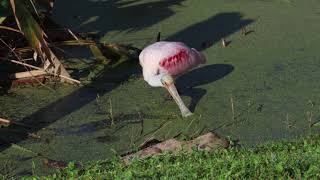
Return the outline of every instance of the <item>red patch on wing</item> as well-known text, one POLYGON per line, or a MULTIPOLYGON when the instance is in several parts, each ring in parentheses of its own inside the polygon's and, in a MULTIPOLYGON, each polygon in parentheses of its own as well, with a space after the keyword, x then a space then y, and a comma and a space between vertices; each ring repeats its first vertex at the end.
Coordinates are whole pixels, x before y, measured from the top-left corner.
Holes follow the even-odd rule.
POLYGON ((184 49, 182 49, 178 51, 179 52, 173 55, 174 56, 167 57, 161 60, 159 63, 160 66, 165 68, 166 69, 167 69, 178 64, 179 62, 183 61, 188 58, 188 55, 186 50, 184 49))

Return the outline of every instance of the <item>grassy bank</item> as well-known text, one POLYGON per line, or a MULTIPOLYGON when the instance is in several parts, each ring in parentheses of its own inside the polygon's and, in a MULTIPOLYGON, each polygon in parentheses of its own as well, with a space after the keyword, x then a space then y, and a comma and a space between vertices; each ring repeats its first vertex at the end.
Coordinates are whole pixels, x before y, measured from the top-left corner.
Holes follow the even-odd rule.
POLYGON ((51 176, 43 177, 35 177, 39 179, 60 179, 64 178, 89 179, 120 179, 143 178, 179 179, 218 178, 224 179, 229 177, 236 178, 250 178, 254 179, 261 178, 292 178, 296 179, 305 178, 320 178, 320 136, 312 136, 307 138, 301 138, 293 141, 271 142, 252 148, 233 148, 226 150, 221 149, 214 152, 203 152, 195 150, 193 153, 189 154, 182 153, 178 155, 166 154, 150 158, 146 160, 135 160, 130 166, 126 167, 116 158, 110 161, 93 162, 85 166, 85 170, 79 170, 75 168, 73 164, 69 164, 69 167, 64 170, 58 172, 51 176))

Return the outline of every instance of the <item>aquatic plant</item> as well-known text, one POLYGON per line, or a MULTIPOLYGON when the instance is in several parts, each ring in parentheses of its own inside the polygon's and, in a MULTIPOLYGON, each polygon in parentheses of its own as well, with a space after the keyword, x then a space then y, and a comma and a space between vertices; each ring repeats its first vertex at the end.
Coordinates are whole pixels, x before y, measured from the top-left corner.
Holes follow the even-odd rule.
MULTIPOLYGON (((42 7, 46 7, 45 12, 50 12, 53 6, 53 1, 49 0, 48 1, 30 0, 22 0, 18 1, 14 0, 0 0, 0 8, 2 12, 0 15, 0 28, 6 30, 21 34, 25 37, 31 46, 34 51, 33 56, 33 60, 42 60, 42 66, 41 68, 34 66, 29 65, 24 62, 19 54, 15 51, 15 47, 11 47, 8 42, 6 42, 0 38, 1 44, 5 46, 9 52, 7 56, 10 56, 11 53, 18 60, 12 60, 10 61, 19 64, 51 74, 55 75, 60 77, 62 81, 73 83, 78 81, 73 80, 60 61, 51 50, 47 42, 46 38, 47 36, 41 26, 40 22, 38 22, 42 15, 44 15, 37 11, 42 7), (5 26, 1 24, 10 16, 13 16, 15 19, 15 26, 5 26)), ((0 56, 2 59, 6 59, 6 56, 3 57, 0 56)), ((31 72, 31 76, 34 76, 31 72)))

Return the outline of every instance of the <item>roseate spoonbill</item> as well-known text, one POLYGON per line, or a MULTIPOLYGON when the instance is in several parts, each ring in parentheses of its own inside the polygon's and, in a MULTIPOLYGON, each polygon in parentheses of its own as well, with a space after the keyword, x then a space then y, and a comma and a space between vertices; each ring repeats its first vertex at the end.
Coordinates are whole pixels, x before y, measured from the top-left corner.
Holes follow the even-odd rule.
POLYGON ((177 104, 180 110, 183 117, 186 117, 192 115, 190 111, 185 105, 181 99, 174 84, 174 78, 203 63, 205 63, 206 59, 204 55, 200 52, 193 48, 190 48, 183 43, 179 42, 173 42, 161 41, 150 45, 143 49, 139 56, 139 62, 143 69, 143 75, 144 79, 150 86, 155 87, 163 87, 167 89, 177 104))

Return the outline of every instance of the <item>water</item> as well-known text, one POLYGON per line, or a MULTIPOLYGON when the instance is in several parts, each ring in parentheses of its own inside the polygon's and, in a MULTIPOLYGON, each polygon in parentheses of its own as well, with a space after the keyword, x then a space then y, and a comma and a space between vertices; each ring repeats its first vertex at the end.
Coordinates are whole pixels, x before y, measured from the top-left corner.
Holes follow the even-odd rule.
POLYGON ((212 130, 224 136, 228 136, 244 145, 253 145, 267 141, 293 138, 319 132, 318 128, 308 126, 320 120, 319 96, 320 58, 318 50, 320 40, 317 33, 320 28, 319 22, 320 17, 315 7, 319 6, 319 2, 315 1, 304 2, 292 1, 288 4, 284 1, 215 1, 205 0, 200 2, 191 0, 161 1, 141 1, 134 3, 127 1, 89 1, 81 0, 76 7, 71 9, 61 1, 57 1, 53 17, 59 24, 70 27, 75 31, 99 31, 97 40, 104 42, 116 42, 132 44, 139 49, 155 40, 158 32, 161 31, 162 39, 185 41, 188 45, 201 49, 207 55, 208 63, 178 78, 177 85, 184 101, 196 115, 186 119, 181 118, 179 110, 174 102, 166 98, 168 93, 163 88, 151 88, 142 80, 140 67, 136 61, 127 61, 110 71, 105 71, 94 83, 81 87, 50 83, 45 87, 25 87, 13 89, 0 97, 0 117, 4 117, 31 125, 31 128, 15 126, 0 128, 0 172, 16 175, 24 175, 32 173, 32 161, 38 174, 46 174, 54 171, 42 165, 41 158, 35 155, 40 153, 49 158, 57 160, 84 162, 110 158, 113 149, 120 154, 128 152, 152 135, 161 140, 173 137, 181 133, 192 136, 212 130), (246 36, 242 36, 240 30, 245 24, 252 32, 246 36), (222 48, 220 42, 222 36, 231 42, 228 47, 222 48), (201 46, 204 41, 208 41, 213 45, 205 49, 201 46), (27 133, 36 133, 41 139, 30 138, 27 133), (80 19, 73 16, 80 15, 80 19))

